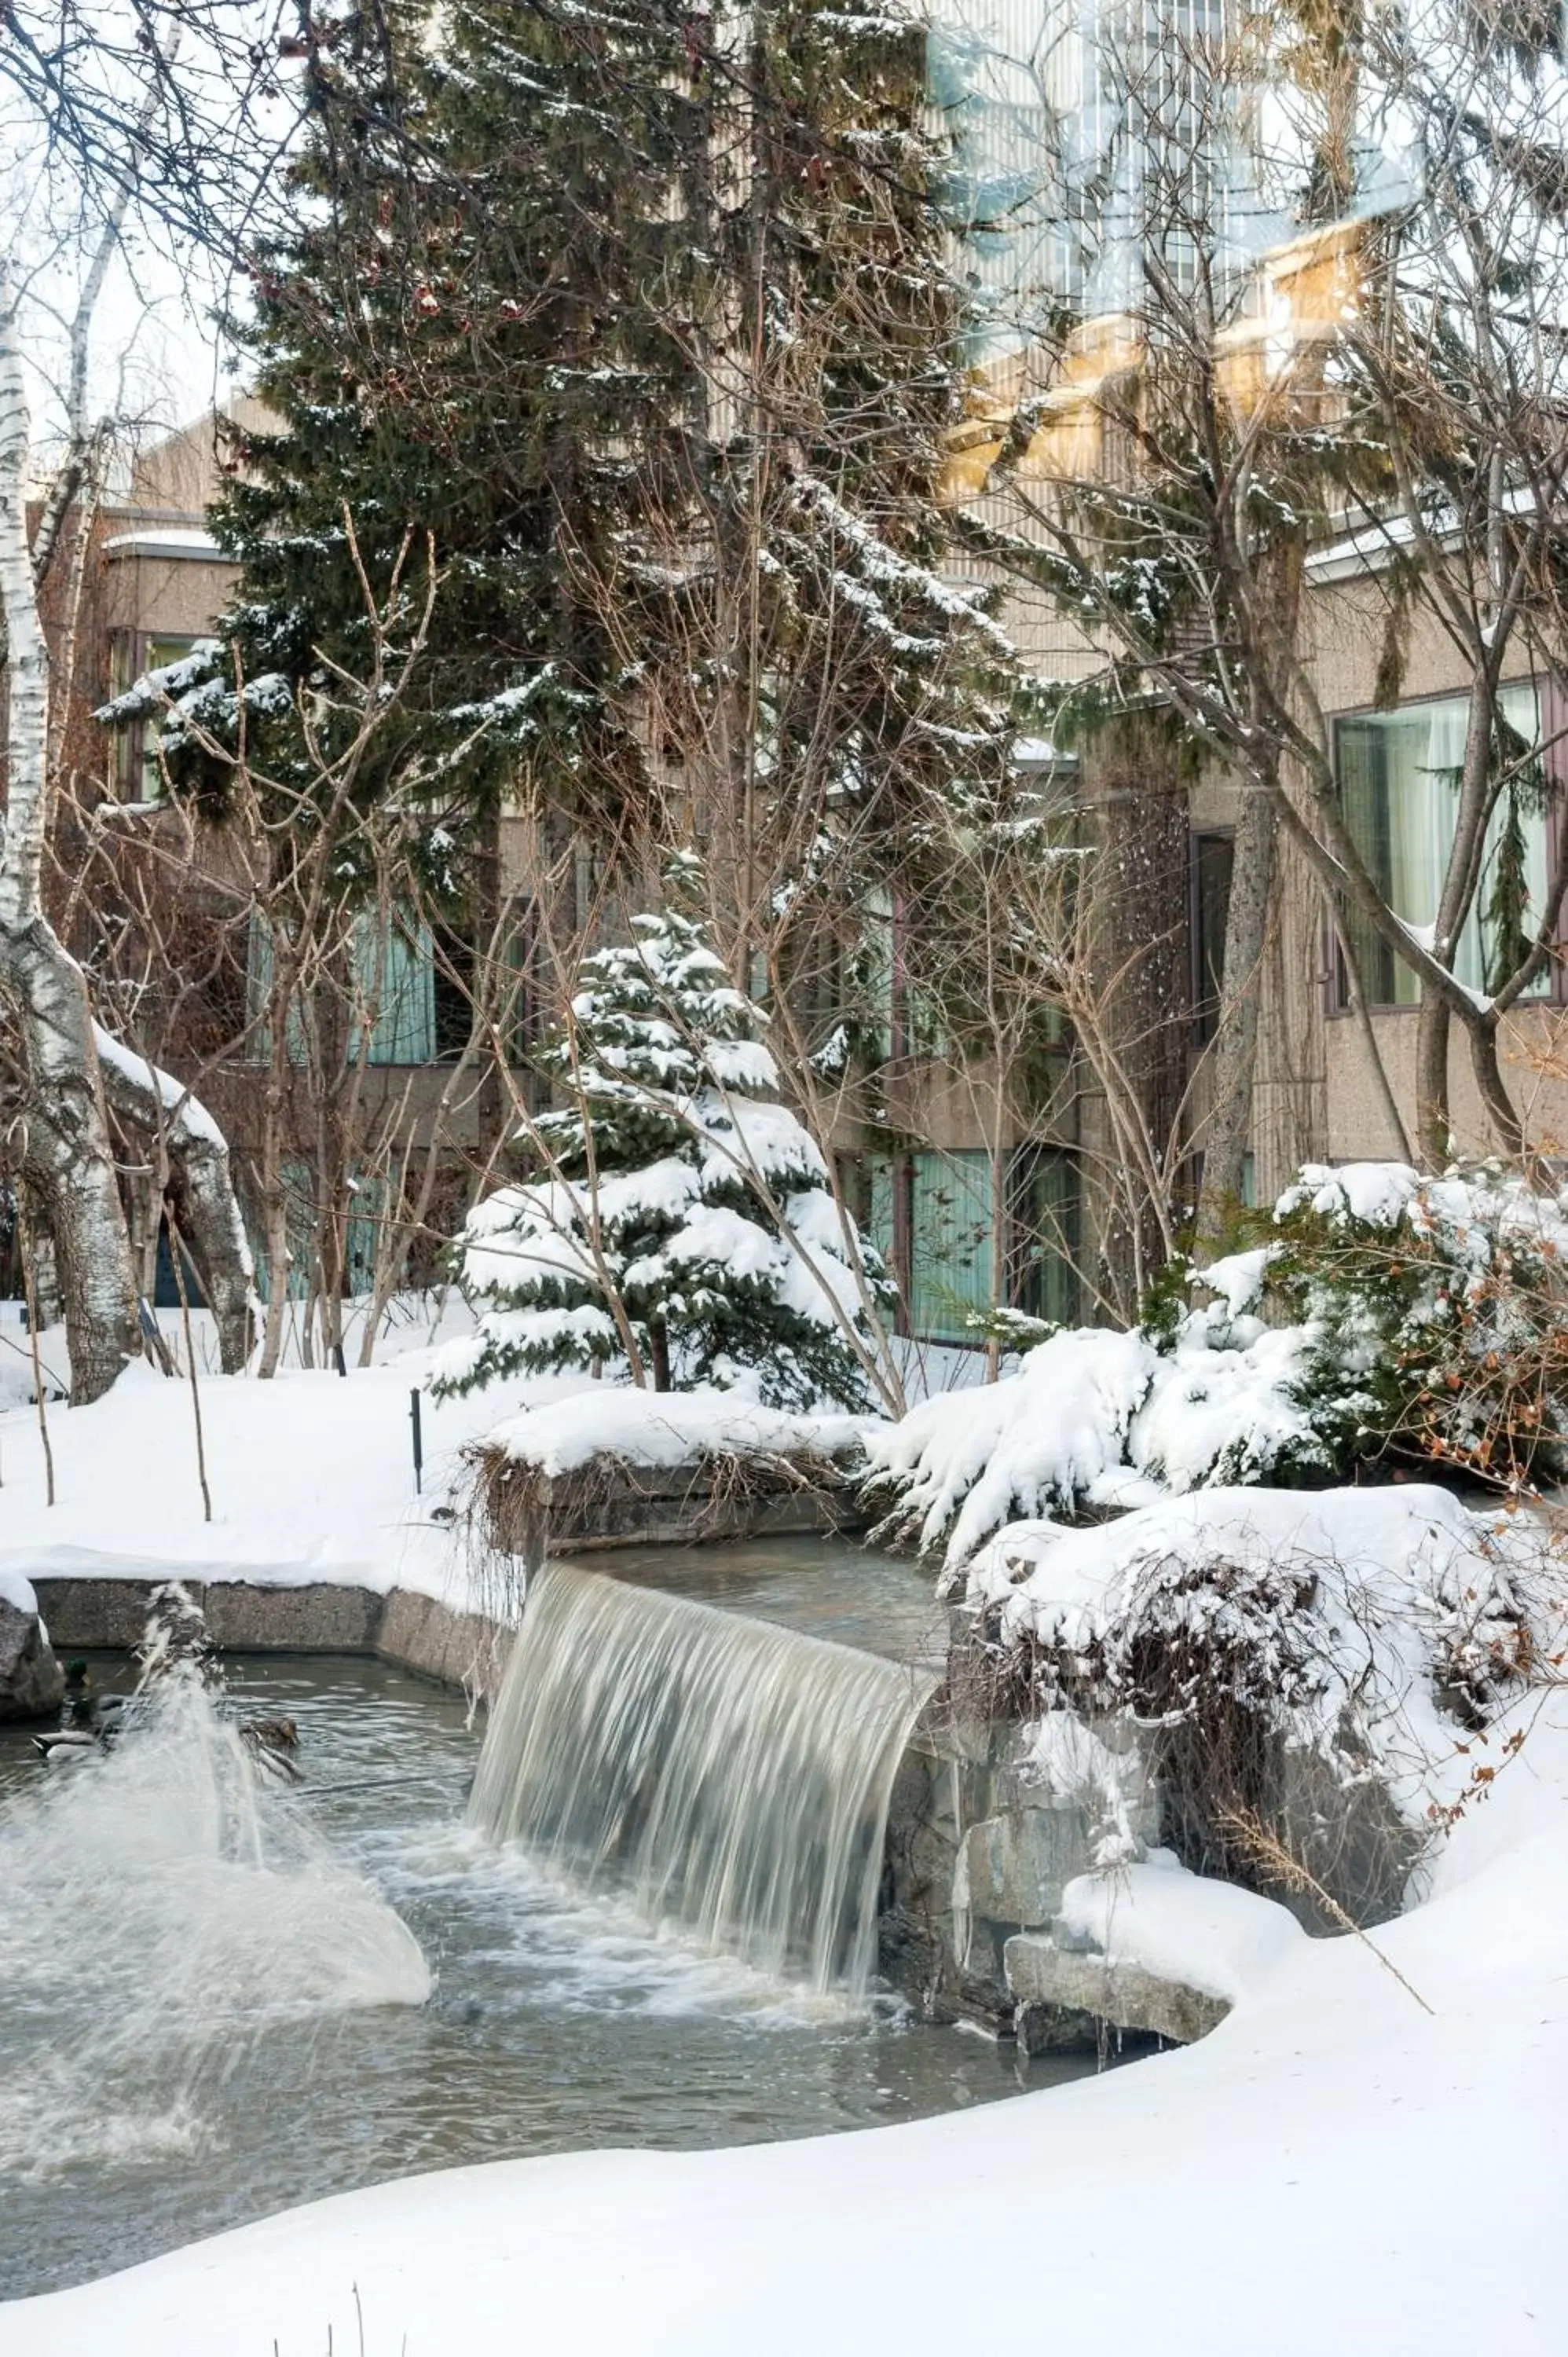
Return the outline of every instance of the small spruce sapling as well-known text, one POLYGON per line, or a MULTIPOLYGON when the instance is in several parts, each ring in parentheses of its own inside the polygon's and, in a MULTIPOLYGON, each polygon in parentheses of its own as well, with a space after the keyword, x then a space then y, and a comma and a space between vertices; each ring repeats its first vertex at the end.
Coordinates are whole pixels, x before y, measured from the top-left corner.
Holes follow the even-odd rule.
MULTIPOLYGON (((732 983, 699 921, 674 905, 632 920, 633 939, 587 958, 565 1022, 541 1054, 565 1103, 532 1122, 524 1138, 534 1170, 477 1205, 460 1240, 460 1284, 479 1314, 477 1333, 446 1351, 435 1386, 439 1394, 463 1393, 507 1376, 581 1368, 615 1370, 661 1390, 747 1383, 768 1405, 801 1410, 823 1399, 855 1410, 872 1403, 874 1368, 894 1298, 878 1258, 834 1198, 820 1147, 778 1096, 778 1067, 760 1036, 767 1018, 732 983)), ((692 877, 690 862, 671 868, 671 899, 678 902, 692 877)))

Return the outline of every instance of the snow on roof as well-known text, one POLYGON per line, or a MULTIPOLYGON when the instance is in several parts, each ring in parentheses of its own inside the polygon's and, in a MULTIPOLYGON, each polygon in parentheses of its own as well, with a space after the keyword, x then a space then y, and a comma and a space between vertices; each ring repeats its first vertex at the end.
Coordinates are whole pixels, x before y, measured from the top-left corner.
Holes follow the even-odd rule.
POLYGON ((152 526, 108 537, 104 544, 105 553, 112 555, 160 555, 176 559, 229 562, 212 534, 204 528, 174 526, 152 526))

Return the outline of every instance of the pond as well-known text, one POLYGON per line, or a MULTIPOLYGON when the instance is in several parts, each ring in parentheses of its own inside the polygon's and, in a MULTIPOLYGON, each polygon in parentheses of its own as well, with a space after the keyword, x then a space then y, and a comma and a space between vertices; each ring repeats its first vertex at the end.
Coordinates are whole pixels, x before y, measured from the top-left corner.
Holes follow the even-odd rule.
MULTIPOLYGON (((974 2032, 920 2023, 892 1996, 820 1996, 642 1926, 621 1903, 542 1870, 518 1846, 489 1846, 462 1821, 481 1741, 459 1697, 384 1665, 351 1658, 229 1658, 220 1695, 188 1695, 159 1728, 133 1728, 110 1754, 51 1767, 16 1730, 0 1734, 0 2298, 83 2280, 282 2208, 412 2171, 586 2146, 696 2147, 805 2136, 918 2117, 1082 2074, 1079 2059, 1026 2064, 974 2032), (235 1741, 238 1722, 293 1719, 300 1782, 286 1785, 235 1741)), ((855 1641, 868 1611, 886 1645, 889 1599, 903 1595, 911 1649, 929 1624, 927 1583, 893 1566, 883 1606, 852 1593, 871 1560, 843 1545, 819 1546, 814 1615, 811 1548, 786 1544, 661 1558, 650 1567, 660 1587, 771 1612, 855 1641)), ((125 1664, 101 1663, 102 1683, 129 1683, 125 1664)))

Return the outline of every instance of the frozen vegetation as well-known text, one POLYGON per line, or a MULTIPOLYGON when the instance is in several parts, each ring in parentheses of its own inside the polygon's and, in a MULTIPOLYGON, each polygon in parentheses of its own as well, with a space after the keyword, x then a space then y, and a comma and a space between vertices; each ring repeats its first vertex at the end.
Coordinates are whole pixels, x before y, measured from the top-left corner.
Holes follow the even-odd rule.
MULTIPOLYGON (((1409 1910, 1372 1935, 1307 1939, 1283 1907, 1152 1857, 1081 1878, 1063 1901, 1068 1930, 1230 2001, 1230 2018, 1203 2043, 1083 2085, 875 2134, 716 2154, 596 2153, 439 2173, 327 2201, 81 2289, 15 2304, 4 2320, 7 2357, 111 2342, 127 2357, 270 2356, 354 2346, 362 2308, 367 2352, 468 2357, 526 2294, 531 2331, 548 2349, 789 2352, 887 2341, 935 2357, 975 2329, 1004 2344, 1037 2337, 1045 2282, 1053 2332, 1119 2351, 1156 2341, 1177 2357, 1321 2351, 1561 2347, 1568 2315, 1555 2254, 1568 2037, 1557 1995, 1568 1941, 1568 1727, 1548 1654, 1522 1643, 1551 1609, 1552 1559, 1527 1546, 1525 1517, 1477 1516, 1431 1488, 1303 1493, 1225 1487, 1164 1499, 1101 1529, 1014 1520, 954 1572, 955 1587, 1034 1668, 1104 1670, 1131 1609, 1240 1625, 1301 1741, 1348 1759, 1347 1727, 1402 1766, 1401 1805, 1442 1796, 1409 1910), (1027 2266, 979 2266, 1001 2217, 1024 2222, 1027 2266), (1464 2186, 1466 2246, 1509 2252, 1506 2268, 1454 2264, 1454 2187, 1464 2186), (937 2185, 942 2232, 918 2238, 937 2185)), ((425 1502, 413 1497, 405 1408, 433 1345, 413 1330, 406 1354, 350 1381, 294 1370, 271 1386, 212 1376, 203 1389, 216 1519, 202 1522, 184 1386, 136 1371, 95 1407, 52 1415, 59 1504, 48 1510, 32 1407, 0 1415, 8 1570, 186 1564, 214 1573, 408 1581, 461 1593, 460 1550, 427 1513, 465 1448, 513 1409, 559 1452, 661 1416, 763 1418, 743 1397, 674 1402, 562 1375, 432 1408, 425 1502)), ((1096 1763, 1036 1684, 1036 1768, 1079 1783, 1096 1763)), ((950 1420, 1009 1394, 1003 1384, 940 1402, 950 1420)), ((1133 1345, 1110 1337, 1106 1369, 1126 1368, 1133 1345)))
POLYGON ((1401 1164, 1305 1168, 1279 1202, 1263 1238, 1196 1273, 1178 1270, 1138 1329, 1059 1331, 1026 1353, 1014 1372, 982 1391, 929 1400, 869 1438, 868 1454, 886 1533, 961 1565, 995 1529, 1020 1515, 1138 1505, 1207 1485, 1330 1480, 1401 1447, 1518 1490, 1535 1473, 1561 1470, 1568 1418, 1565 1200, 1489 1173, 1424 1179, 1401 1164))

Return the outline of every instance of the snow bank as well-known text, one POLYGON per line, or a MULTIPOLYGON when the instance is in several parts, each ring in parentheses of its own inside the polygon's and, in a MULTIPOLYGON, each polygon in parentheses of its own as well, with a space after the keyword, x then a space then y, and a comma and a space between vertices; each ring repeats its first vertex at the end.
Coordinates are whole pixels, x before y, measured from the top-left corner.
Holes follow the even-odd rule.
MULTIPOLYGON (((460 1604, 471 1599, 461 1534, 432 1515, 466 1474, 462 1453, 497 1419, 498 1399, 435 1401, 427 1391, 431 1350, 419 1344, 384 1364, 340 1376, 287 1367, 274 1381, 203 1374, 199 1391, 213 1521, 205 1521, 198 1480, 189 1385, 134 1362, 104 1398, 89 1406, 48 1411, 57 1502, 49 1507, 35 1408, 0 1409, 0 1575, 8 1580, 51 1577, 254 1580, 273 1587, 333 1581, 381 1593, 403 1587, 460 1604), (414 1491, 410 1392, 423 1387, 424 1488, 414 1491)), ((543 1378, 512 1387, 514 1397, 550 1401, 588 1384, 586 1376, 543 1378)))
POLYGON ((1146 1861, 1078 1878, 1067 1885, 1062 1897, 1061 1921, 1070 1938, 1090 1942, 1114 1964, 1134 1965, 1234 2004, 1241 2003, 1274 1972, 1296 1956, 1307 1934, 1283 1906, 1231 1884, 1190 1873, 1168 1852, 1155 1852, 1146 1861))
MULTIPOLYGON (((1073 1676, 1115 1683, 1144 1632, 1193 1663, 1212 1662, 1247 1687, 1288 1743, 1330 1760, 1344 1776, 1374 1764, 1400 1813, 1414 1827, 1467 1780, 1469 1762, 1451 1698, 1504 1694, 1561 1620, 1562 1571, 1537 1523, 1469 1512, 1451 1493, 1429 1485, 1315 1492, 1217 1487, 1140 1510, 1111 1523, 1072 1529, 1045 1519, 1022 1522, 998 1533, 948 1585, 981 1613, 996 1645, 1030 1648, 1073 1676)), ((1106 1693, 1097 1706, 1116 1708, 1128 1699, 1106 1693)))
POLYGON ((1434 1900, 1376 1934, 1379 1944, 1434 2010, 1425 2013, 1362 1941, 1281 1937, 1272 1960, 1240 1937, 1228 1948, 1240 1996, 1224 2025, 1199 2044, 1071 2085, 898 2127, 727 2152, 582 2152, 415 2177, 301 2209, 98 2282, 0 2310, 6 2357, 49 2357, 103 2345, 132 2357, 303 2357, 331 2345, 371 2350, 459 2357, 499 2346, 523 2297, 532 2341, 587 2357, 787 2357, 875 2346, 940 2357, 982 2337, 998 2350, 1036 2345, 1044 2307, 1062 2345, 1187 2357, 1319 2357, 1325 2350, 1460 2357, 1503 2346, 1523 2357, 1556 2357, 1568 2341, 1561 2222, 1568 2190, 1568 2019, 1561 1983, 1568 1940, 1568 1697, 1556 1695, 1490 1802, 1456 1828, 1434 1900))
POLYGON ((770 1408, 736 1390, 666 1394, 597 1383, 571 1397, 526 1410, 495 1426, 479 1444, 482 1453, 495 1452, 552 1477, 570 1472, 600 1456, 643 1467, 676 1467, 714 1455, 859 1457, 876 1420, 838 1413, 798 1413, 770 1408))

